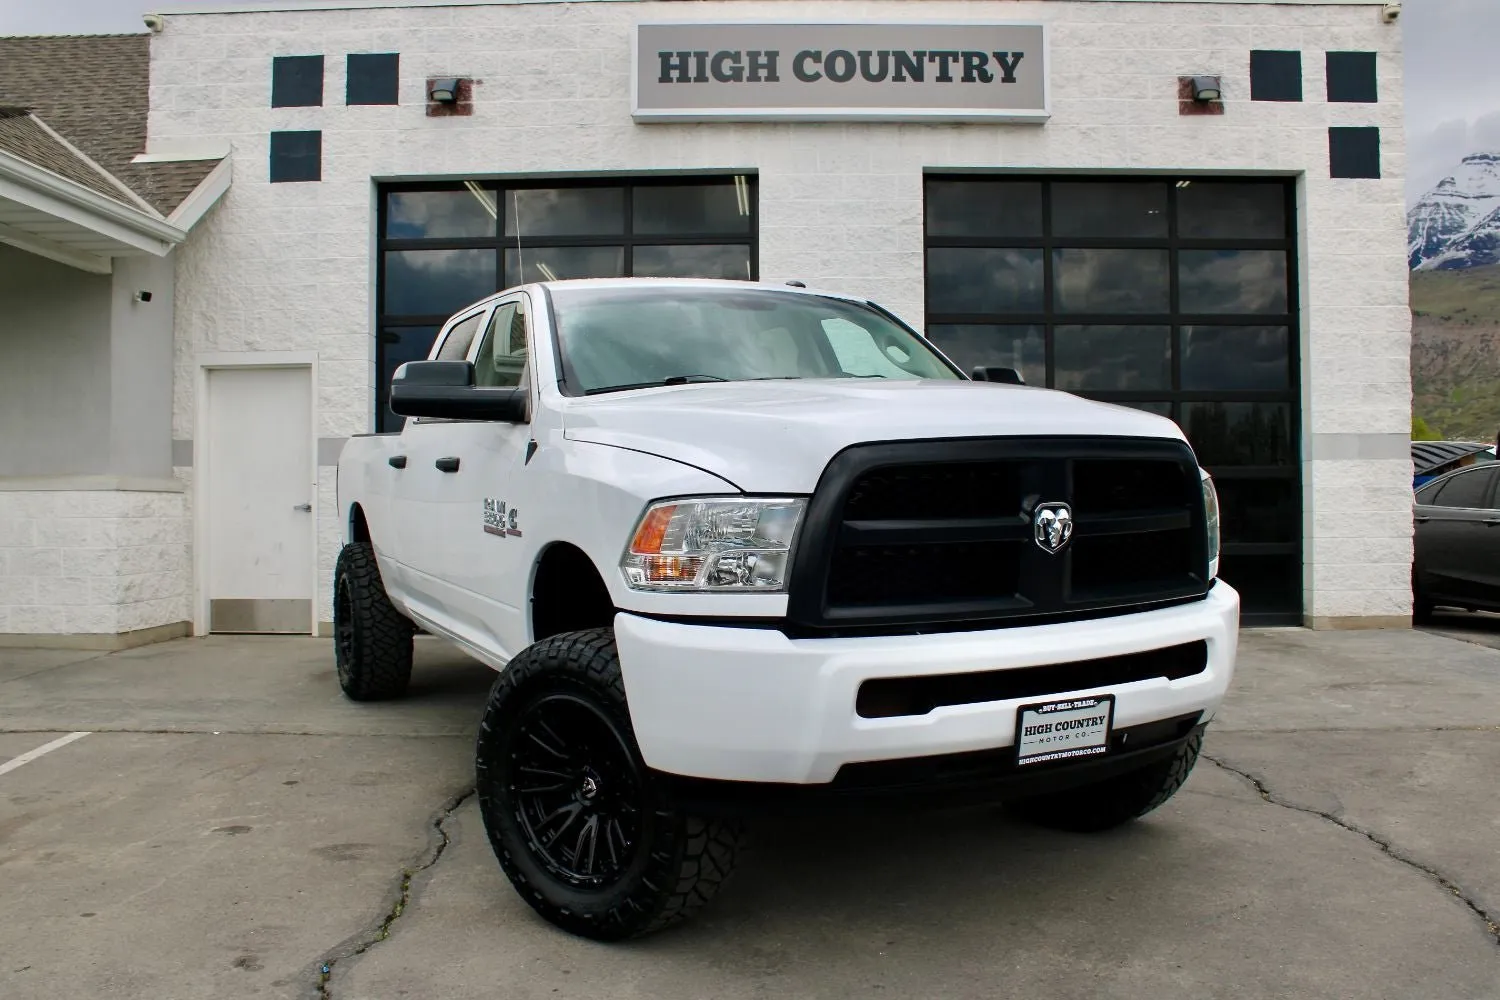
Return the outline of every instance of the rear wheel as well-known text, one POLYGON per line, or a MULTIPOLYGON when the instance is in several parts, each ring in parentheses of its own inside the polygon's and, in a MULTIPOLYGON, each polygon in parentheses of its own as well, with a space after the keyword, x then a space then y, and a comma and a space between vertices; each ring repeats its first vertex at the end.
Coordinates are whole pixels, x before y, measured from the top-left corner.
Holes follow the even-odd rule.
POLYGON ((340 552, 336 566, 334 584, 334 625, 337 672, 341 690, 352 700, 365 701, 395 698, 405 693, 411 675, 414 630, 411 622, 397 610, 386 595, 372 544, 361 542, 346 545, 340 552))
POLYGON ((1096 783, 1053 794, 1043 795, 1007 803, 1007 810, 1019 818, 1045 827, 1076 832, 1098 832, 1118 826, 1144 815, 1162 805, 1176 793, 1186 780, 1200 753, 1203 735, 1201 729, 1186 740, 1173 756, 1096 783))
POLYGON ((684 919, 715 895, 733 868, 743 837, 740 823, 692 816, 678 809, 656 782, 642 759, 634 736, 611 630, 597 629, 554 636, 525 649, 496 679, 482 722, 477 747, 476 780, 481 813, 496 857, 517 891, 543 918, 572 933, 601 940, 617 940, 652 932, 684 919))

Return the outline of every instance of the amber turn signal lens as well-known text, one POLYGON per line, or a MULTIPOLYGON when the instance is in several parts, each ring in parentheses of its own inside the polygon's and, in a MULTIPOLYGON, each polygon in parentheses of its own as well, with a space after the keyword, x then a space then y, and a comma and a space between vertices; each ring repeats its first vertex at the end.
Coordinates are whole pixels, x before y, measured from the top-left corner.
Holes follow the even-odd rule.
POLYGON ((674 504, 653 508, 642 521, 631 543, 630 550, 634 554, 653 555, 660 553, 662 543, 668 527, 677 509, 674 504))

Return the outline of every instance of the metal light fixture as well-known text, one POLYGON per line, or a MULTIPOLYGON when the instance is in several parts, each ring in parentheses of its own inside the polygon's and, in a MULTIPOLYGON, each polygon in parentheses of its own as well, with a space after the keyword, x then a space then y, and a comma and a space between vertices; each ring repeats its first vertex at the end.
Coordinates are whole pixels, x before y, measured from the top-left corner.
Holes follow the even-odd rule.
POLYGON ((459 81, 455 78, 434 80, 429 89, 428 95, 431 101, 446 104, 456 103, 458 97, 459 81))
POLYGON ((1221 100, 1221 91, 1220 78, 1213 76, 1196 76, 1191 78, 1192 97, 1194 101, 1203 103, 1221 100))

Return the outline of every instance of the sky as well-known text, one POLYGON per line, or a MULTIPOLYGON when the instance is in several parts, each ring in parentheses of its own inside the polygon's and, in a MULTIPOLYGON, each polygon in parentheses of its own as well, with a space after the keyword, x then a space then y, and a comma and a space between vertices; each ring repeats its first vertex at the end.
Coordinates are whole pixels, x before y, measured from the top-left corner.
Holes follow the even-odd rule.
MULTIPOLYGON (((1500 37, 1500 0, 1404 0, 1401 22, 1404 31, 1406 120, 1408 147, 1408 201, 1412 203, 1452 170, 1465 154, 1482 150, 1500 152, 1500 59, 1495 46, 1500 37)), ((153 5, 152 0, 0 0, 0 35, 134 32, 143 30, 140 14, 147 9, 171 9, 171 1, 153 5)))

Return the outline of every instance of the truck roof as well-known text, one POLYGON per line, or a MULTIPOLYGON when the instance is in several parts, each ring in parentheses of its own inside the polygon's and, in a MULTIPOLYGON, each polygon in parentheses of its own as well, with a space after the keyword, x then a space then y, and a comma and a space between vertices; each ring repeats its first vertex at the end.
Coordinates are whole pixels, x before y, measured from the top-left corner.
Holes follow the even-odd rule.
POLYGON ((504 289, 464 307, 463 311, 515 291, 533 288, 542 289, 656 287, 701 288, 718 288, 738 290, 770 291, 818 296, 863 304, 870 301, 867 297, 841 292, 809 288, 767 281, 751 281, 735 279, 626 277, 613 278, 588 278, 533 282, 504 289))

